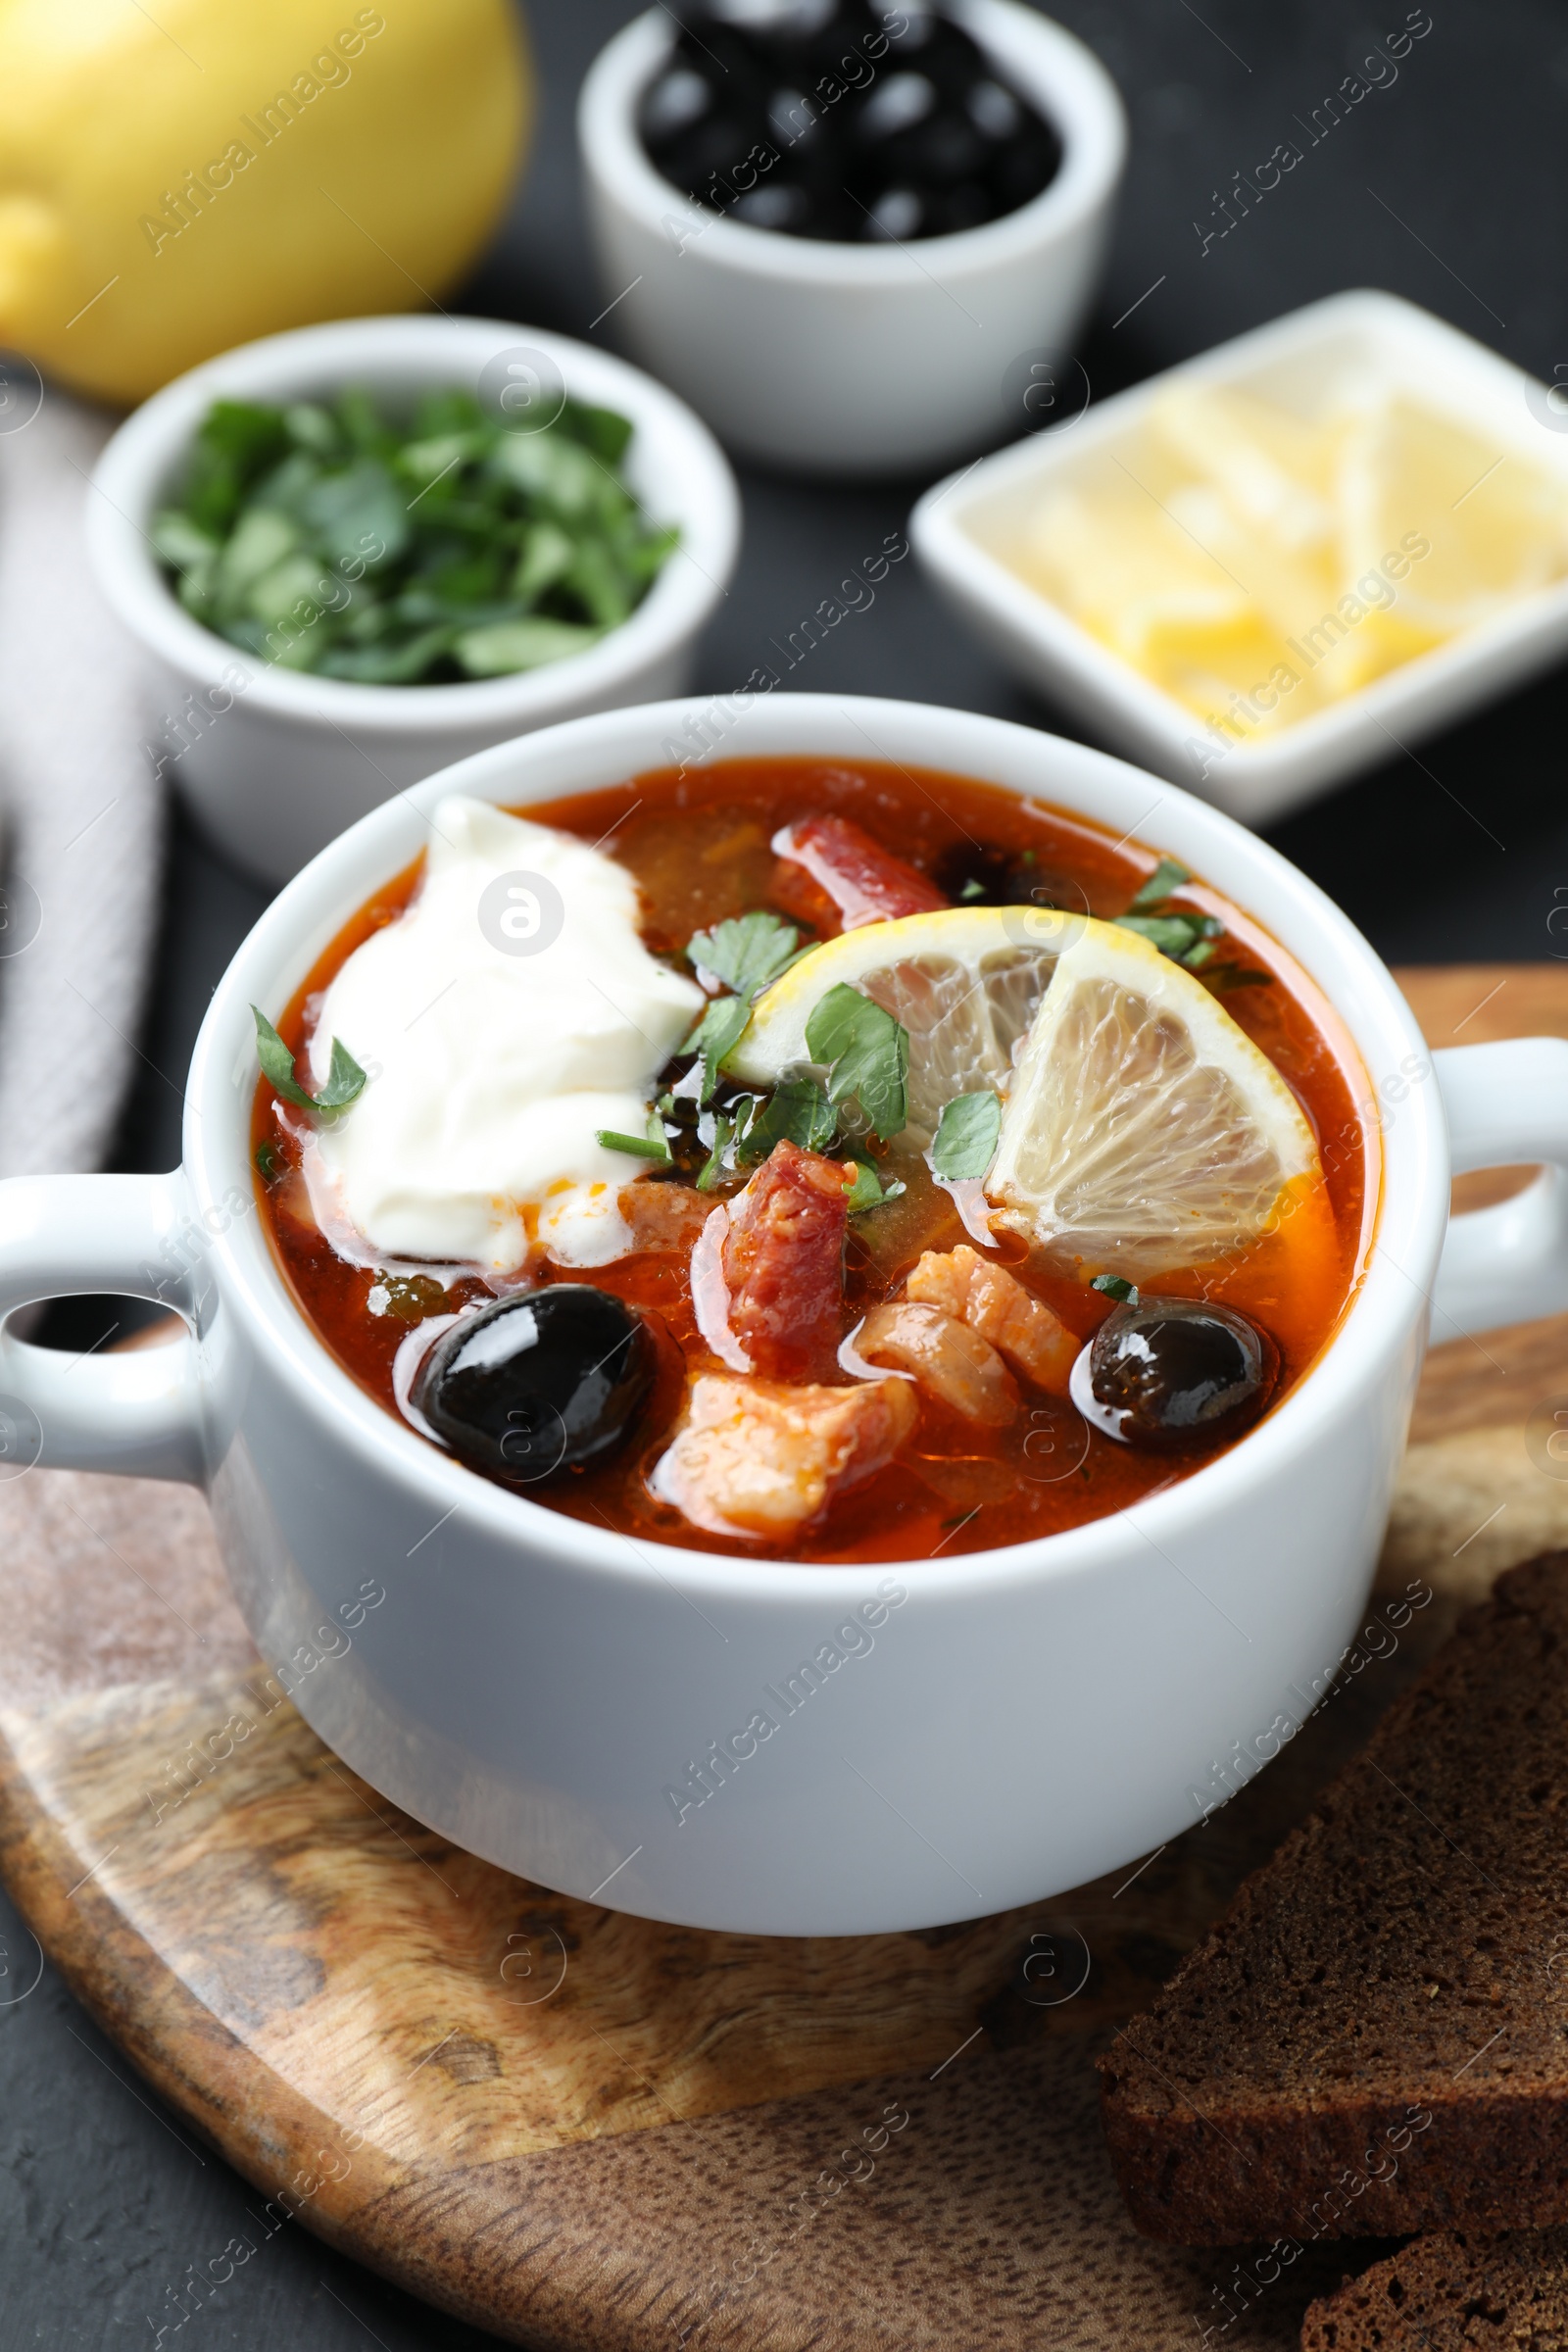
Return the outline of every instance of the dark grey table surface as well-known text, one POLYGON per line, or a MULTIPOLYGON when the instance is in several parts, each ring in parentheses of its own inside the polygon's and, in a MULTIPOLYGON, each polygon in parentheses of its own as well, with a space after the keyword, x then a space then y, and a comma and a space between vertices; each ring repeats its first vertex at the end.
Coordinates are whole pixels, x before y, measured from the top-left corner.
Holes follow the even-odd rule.
MULTIPOLYGON (((1123 88, 1134 129, 1131 167, 1107 281, 1079 352, 1097 397, 1315 297, 1353 285, 1385 286, 1421 303, 1543 377, 1568 359, 1568 18, 1555 0, 1429 0, 1433 24, 1397 73, 1313 148, 1270 201, 1203 251, 1218 192, 1275 147, 1407 13, 1398 0, 1055 0, 1054 13, 1096 49, 1123 88)), ((152 2347, 172 2286, 244 2226, 245 2185, 215 2157, 197 2158, 45 1965, 4 1897, 0 1903, 0 2346, 152 2347)), ((1546 920, 1568 876, 1568 812, 1562 741, 1568 699, 1558 672, 1292 818, 1271 837, 1342 904, 1391 960, 1530 959, 1554 952, 1546 920)), ((571 106, 587 62, 638 0, 540 0, 532 15, 543 100, 529 171, 485 266, 450 306, 586 335, 599 308, 578 197, 571 106)), ((704 647, 699 685, 717 690, 744 680, 771 635, 787 633, 855 557, 902 522, 921 483, 828 491, 747 473, 746 541, 740 575, 704 647)), ((175 1163, 182 1077, 210 991, 267 897, 174 822, 158 972, 141 1043, 146 1064, 122 1124, 115 1164, 148 1170, 175 1163)), ((210 2347, 477 2345, 488 2339, 406 2297, 292 2228, 279 2233, 189 2321, 190 2340, 210 2347)), ((1018 688, 942 613, 909 564, 893 573, 874 607, 813 654, 813 686, 935 701, 1077 732, 1018 688)))

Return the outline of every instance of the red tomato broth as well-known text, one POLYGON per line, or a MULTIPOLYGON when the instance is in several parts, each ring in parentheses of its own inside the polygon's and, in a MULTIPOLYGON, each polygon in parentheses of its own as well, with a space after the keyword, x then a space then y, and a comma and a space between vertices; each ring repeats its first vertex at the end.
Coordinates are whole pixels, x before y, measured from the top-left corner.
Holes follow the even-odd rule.
MULTIPOLYGON (((630 1537, 808 1561, 879 1561, 987 1548, 1059 1532, 1132 1504, 1203 1467, 1224 1446, 1176 1455, 1140 1452, 1088 1428, 1069 1404, 1025 1390, 1021 1420, 1004 1432, 981 1431, 926 1398, 912 1444, 886 1469, 835 1498, 819 1524, 780 1546, 708 1535, 647 1490, 647 1474, 663 1448, 681 1401, 681 1370, 721 1370, 697 1329, 685 1253, 645 1251, 589 1271, 548 1266, 546 1280, 592 1283, 656 1315, 669 1336, 640 1438, 609 1466, 517 1489, 537 1502, 630 1537)), ((828 809, 847 816, 922 873, 1032 855, 1043 890, 1054 902, 1105 917, 1121 912, 1157 863, 1157 852, 1113 840, 1085 819, 976 781, 890 766, 779 759, 715 762, 684 773, 662 771, 515 811, 597 843, 635 873, 644 896, 644 941, 657 955, 679 955, 695 930, 770 904, 776 830, 828 809)), ((1376 1207, 1376 1181, 1357 1102, 1370 1099, 1352 1046, 1325 1000, 1289 955, 1221 895, 1195 881, 1173 893, 1174 904, 1218 914, 1242 949, 1241 963, 1270 973, 1275 985, 1228 989, 1220 1001, 1286 1078, 1317 1137, 1323 1161, 1324 1244, 1290 1296, 1279 1281, 1292 1256, 1277 1234, 1246 1247, 1227 1264, 1161 1275, 1152 1292, 1219 1299, 1257 1320, 1281 1351, 1275 1404, 1299 1381, 1334 1334, 1361 1272, 1376 1207)), ((253 1151, 271 1148, 274 1174, 256 1178, 273 1254, 301 1312, 345 1371, 393 1413, 392 1360, 422 1311, 370 1313, 367 1297, 382 1276, 341 1260, 312 1221, 296 1152, 264 1079, 253 1103, 253 1151)), ((970 1237, 923 1165, 894 1145, 887 1157, 909 1187, 904 1198, 852 1222, 846 1253, 845 1328, 894 1293, 923 1250, 951 1250, 970 1237)), ((324 988, 358 946, 406 908, 419 882, 422 858, 395 876, 352 917, 312 968, 276 1025, 292 1052, 302 1053, 324 988)), ((1085 1342, 1115 1302, 1010 1235, 999 1234, 995 1252, 1085 1342)), ((462 1277, 426 1311, 445 1312, 494 1295, 479 1277, 462 1277)))

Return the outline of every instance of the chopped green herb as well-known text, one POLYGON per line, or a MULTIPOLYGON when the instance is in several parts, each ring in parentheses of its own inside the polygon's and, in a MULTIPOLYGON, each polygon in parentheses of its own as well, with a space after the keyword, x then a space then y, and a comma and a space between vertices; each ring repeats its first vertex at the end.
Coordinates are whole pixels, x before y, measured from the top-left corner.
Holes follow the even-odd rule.
POLYGON ((367 1083, 367 1074, 337 1038, 333 1038, 327 1081, 319 1094, 314 1097, 297 1083, 294 1073, 294 1056, 259 1007, 252 1005, 257 1035, 257 1051, 263 1072, 275 1093, 291 1103, 330 1119, 356 1100, 367 1083))
POLYGON ((451 647, 466 676, 476 678, 514 674, 542 667, 589 649, 603 633, 603 629, 546 617, 535 616, 497 621, 456 634, 451 647))
POLYGON ((969 903, 985 897, 986 884, 971 876, 964 882, 958 895, 961 903, 969 903))
POLYGON ((805 1150, 823 1151, 833 1142, 837 1127, 836 1113, 819 1086, 811 1079, 783 1079, 762 1108, 755 1113, 739 1136, 738 1156, 747 1165, 765 1159, 779 1141, 788 1140, 805 1150))
POLYGON ((670 1162, 671 1155, 658 1111, 650 1111, 645 1135, 641 1139, 611 1130, 596 1130, 596 1140, 603 1148, 664 1163, 670 1162))
POLYGON ((1193 878, 1187 868, 1174 858, 1164 857, 1134 897, 1125 912, 1114 919, 1118 925, 1149 940, 1162 954, 1196 971, 1214 955, 1213 941, 1224 936, 1224 925, 1214 916, 1177 910, 1161 913, 1147 911, 1165 905, 1176 890, 1193 878))
POLYGON ((954 1098, 943 1108, 931 1150, 930 1163, 935 1175, 949 1181, 984 1177, 996 1153, 1003 1106, 996 1093, 988 1089, 954 1098))
POLYGON ((373 684, 452 683, 527 671, 582 652, 634 612, 679 538, 674 529, 650 523, 619 470, 633 427, 615 414, 569 401, 550 427, 527 435, 510 431, 463 390, 430 393, 394 423, 366 392, 350 389, 331 404, 305 402, 279 408, 228 400, 213 406, 195 436, 180 500, 153 517, 152 544, 186 612, 233 644, 282 666, 373 684))
POLYGON ((1192 879, 1190 871, 1176 859, 1164 856, 1134 896, 1126 911, 1135 913, 1159 906, 1179 887, 1192 879))
POLYGON ((1102 1274, 1094 1278, 1090 1287, 1121 1302, 1137 1305, 1141 1303, 1140 1295, 1136 1287, 1122 1277, 1110 1274, 1102 1274))
POLYGON ((215 536, 227 532, 239 511, 248 480, 282 458, 289 443, 284 414, 239 402, 216 402, 195 438, 186 487, 186 510, 196 528, 215 536))
POLYGON ((746 1002, 782 973, 797 953, 799 934, 796 928, 770 912, 759 911, 721 922, 710 931, 697 932, 687 946, 689 961, 713 975, 746 1002))
POLYGON ((709 1156, 696 1181, 697 1190, 705 1192, 711 1192, 729 1164, 729 1152, 734 1134, 734 1123, 722 1114, 714 1113, 699 1124, 699 1136, 709 1147, 709 1156))
POLYGON ((1246 968, 1226 964, 1204 972, 1205 982, 1210 988, 1221 991, 1255 985, 1270 985, 1275 976, 1259 969, 1246 968))
POLYGON ((1223 936, 1224 925, 1211 915, 1178 913, 1166 915, 1126 915, 1116 918, 1117 925, 1149 940, 1160 953, 1181 961, 1199 942, 1223 936))
POLYGON ((847 1205, 849 1213, 856 1214, 876 1207, 901 1196, 906 1189, 902 1181, 896 1180, 884 1185, 874 1167, 864 1160, 846 1163, 855 1169, 855 1182, 848 1195, 847 1205))
POLYGON ((255 1153, 255 1164, 264 1181, 271 1183, 281 1174, 284 1164, 280 1154, 271 1144, 264 1142, 258 1148, 255 1153))
POLYGON ((827 1099, 836 1105, 854 1096, 877 1136, 885 1142, 903 1131, 907 1122, 907 1080, 909 1042, 906 1032, 886 1010, 846 983, 830 988, 814 1006, 806 1027, 806 1043, 813 1060, 829 1069, 827 1099))
POLYGON ((698 1054, 702 1063, 698 1103, 705 1107, 710 1102, 723 1064, 749 1023, 750 1011, 745 998, 734 996, 710 1001, 679 1051, 698 1054))

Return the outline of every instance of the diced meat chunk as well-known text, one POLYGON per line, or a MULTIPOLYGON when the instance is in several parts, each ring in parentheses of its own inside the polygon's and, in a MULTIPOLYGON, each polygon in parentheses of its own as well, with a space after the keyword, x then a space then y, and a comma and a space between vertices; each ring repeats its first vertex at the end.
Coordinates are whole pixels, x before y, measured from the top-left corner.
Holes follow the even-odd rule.
POLYGON ((621 1188, 616 1204, 631 1236, 631 1249, 635 1251, 663 1252, 691 1250, 713 1206, 711 1200, 688 1186, 662 1179, 639 1179, 621 1188))
POLYGON ((917 1409, 908 1383, 892 1379, 849 1387, 799 1385, 704 1373, 693 1382, 686 1417, 651 1476, 654 1494, 677 1506, 691 1522, 713 1534, 781 1540, 817 1518, 837 1494, 888 1464, 914 1425, 917 1409))
POLYGON ((920 1388, 974 1424, 990 1428, 1003 1428, 1014 1421, 1020 1405, 1015 1384, 996 1350, 958 1318, 934 1305, 906 1300, 880 1305, 867 1315, 855 1340, 855 1349, 864 1362, 906 1370, 920 1388))
POLYGON ((906 1280, 906 1298, 933 1306, 960 1319, 1033 1385, 1058 1396, 1067 1396, 1070 1370, 1083 1345, 1050 1308, 1001 1266, 988 1261, 964 1244, 948 1253, 925 1252, 906 1280))
POLYGON ((857 823, 836 815, 820 815, 781 829, 770 844, 779 859, 770 895, 784 908, 827 936, 874 922, 944 908, 951 903, 926 877, 887 851, 857 823))
POLYGON ((730 1226, 720 1260, 728 1295, 728 1327, 754 1371, 767 1378, 807 1379, 832 1369, 843 1331, 843 1264, 847 1218, 847 1190, 854 1177, 845 1166, 783 1140, 730 1206, 730 1226))

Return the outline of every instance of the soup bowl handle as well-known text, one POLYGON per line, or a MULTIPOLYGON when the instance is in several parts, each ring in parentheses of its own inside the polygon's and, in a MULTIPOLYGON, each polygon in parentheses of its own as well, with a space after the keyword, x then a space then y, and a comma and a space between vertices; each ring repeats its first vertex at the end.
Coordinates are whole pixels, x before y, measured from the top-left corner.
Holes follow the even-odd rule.
POLYGON ((35 1464, 200 1483, 206 1465, 196 1345, 191 1337, 130 1352, 69 1352, 27 1345, 3 1325, 6 1317, 39 1299, 97 1293, 145 1298, 198 1321, 207 1239, 193 1212, 184 1177, 88 1174, 0 1182, 0 1479, 15 1478, 35 1464))
POLYGON ((1433 1343, 1568 1310, 1568 1040, 1530 1038, 1443 1050, 1432 1055, 1448 1128, 1452 1172, 1535 1164, 1541 1171, 1525 1190, 1499 1204, 1451 1217, 1433 1295, 1433 1343))

